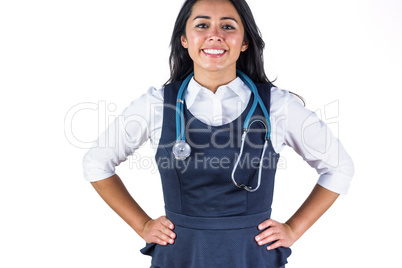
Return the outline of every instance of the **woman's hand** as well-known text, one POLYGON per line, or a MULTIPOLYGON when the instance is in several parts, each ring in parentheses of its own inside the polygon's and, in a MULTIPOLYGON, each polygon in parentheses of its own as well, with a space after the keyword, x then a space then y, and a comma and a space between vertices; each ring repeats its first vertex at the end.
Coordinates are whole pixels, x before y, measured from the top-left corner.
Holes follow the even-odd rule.
POLYGON ((255 239, 260 246, 264 245, 271 242, 276 241, 267 247, 267 250, 271 250, 280 247, 288 247, 292 246, 297 239, 295 234, 290 225, 285 223, 281 223, 271 219, 268 219, 260 224, 258 227, 259 230, 265 230, 255 237, 255 239))
POLYGON ((164 216, 162 216, 155 220, 151 219, 146 222, 143 229, 141 237, 148 243, 155 243, 161 245, 173 244, 175 239, 176 235, 173 231, 174 227, 173 223, 164 216))

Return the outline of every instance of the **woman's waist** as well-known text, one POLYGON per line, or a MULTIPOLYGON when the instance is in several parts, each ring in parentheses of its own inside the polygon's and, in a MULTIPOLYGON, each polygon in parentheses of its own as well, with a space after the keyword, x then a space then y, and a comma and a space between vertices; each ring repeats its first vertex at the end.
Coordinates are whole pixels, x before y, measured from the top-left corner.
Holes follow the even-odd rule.
POLYGON ((175 225, 187 228, 205 230, 222 230, 241 229, 245 228, 256 227, 263 221, 270 218, 271 214, 271 209, 267 211, 260 213, 249 215, 242 215, 209 217, 193 216, 178 213, 165 209, 167 218, 172 221, 175 225))

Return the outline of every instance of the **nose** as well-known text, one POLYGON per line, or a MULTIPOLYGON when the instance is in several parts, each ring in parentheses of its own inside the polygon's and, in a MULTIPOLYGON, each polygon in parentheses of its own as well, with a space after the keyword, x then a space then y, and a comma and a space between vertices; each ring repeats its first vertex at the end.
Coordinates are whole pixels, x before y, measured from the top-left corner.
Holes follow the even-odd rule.
POLYGON ((219 42, 223 40, 223 36, 221 31, 219 27, 214 27, 212 28, 211 28, 208 36, 208 40, 211 41, 219 41, 219 42))

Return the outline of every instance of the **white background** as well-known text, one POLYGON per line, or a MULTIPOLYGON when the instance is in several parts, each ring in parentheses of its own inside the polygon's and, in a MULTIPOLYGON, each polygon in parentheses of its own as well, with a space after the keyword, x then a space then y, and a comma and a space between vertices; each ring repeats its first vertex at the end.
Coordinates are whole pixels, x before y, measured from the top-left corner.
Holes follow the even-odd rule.
MULTIPOLYGON (((0 84, 1 146, 0 225, 1 267, 149 267, 150 258, 139 253, 144 243, 101 199, 83 178, 81 162, 86 149, 82 148, 97 137, 109 119, 118 114, 133 100, 146 91, 149 86, 160 87, 168 78, 168 61, 170 36, 175 18, 181 5, 182 0, 128 1, 20 1, 0 2, 0 84), (99 109, 71 113, 82 103, 93 106, 100 104, 99 109)), ((396 267, 400 261, 401 220, 400 213, 401 164, 400 113, 400 98, 402 66, 402 2, 397 0, 279 1, 248 0, 266 43, 265 58, 268 75, 279 87, 297 92, 305 98, 309 109, 321 111, 325 120, 339 137, 355 161, 356 173, 348 195, 342 197, 295 245, 287 267, 396 267), (326 116, 324 107, 329 104, 332 110, 332 116, 326 116)), ((290 148, 281 152, 287 166, 278 171, 273 216, 277 220, 286 221, 307 196, 318 177, 290 148)), ((153 218, 164 213, 159 176, 149 168, 149 162, 139 163, 124 163, 117 170, 136 199, 153 218)), ((140 149, 142 159, 147 160, 153 157, 148 143, 140 149)))

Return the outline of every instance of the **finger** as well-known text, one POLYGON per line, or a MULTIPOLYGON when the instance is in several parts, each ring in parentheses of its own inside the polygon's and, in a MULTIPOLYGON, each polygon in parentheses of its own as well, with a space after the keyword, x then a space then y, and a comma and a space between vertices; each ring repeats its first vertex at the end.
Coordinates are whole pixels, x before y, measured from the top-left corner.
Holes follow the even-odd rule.
POLYGON ((261 230, 262 230, 274 225, 275 223, 275 221, 271 219, 267 219, 269 220, 266 220, 260 224, 258 225, 258 229, 261 230))
POLYGON ((172 230, 174 229, 174 225, 169 219, 164 216, 162 216, 161 219, 161 223, 167 227, 172 230))
POLYGON ((272 226, 271 228, 269 228, 259 234, 255 237, 255 240, 258 242, 263 240, 264 239, 265 239, 273 234, 277 232, 272 226))
POLYGON ((256 236, 255 239, 257 241, 258 245, 264 245, 271 242, 281 239, 281 235, 280 230, 279 230, 275 227, 271 227, 256 236))
POLYGON ((172 244, 174 243, 174 239, 173 239, 169 236, 163 233, 159 233, 158 238, 159 240, 164 242, 164 244, 168 244, 166 243, 172 244))
POLYGON ((174 229, 174 225, 169 219, 164 216, 162 216, 161 218, 160 216, 160 221, 163 226, 163 229, 161 229, 162 232, 167 235, 171 238, 173 239, 177 236, 176 235, 172 230, 174 229))
POLYGON ((264 245, 268 243, 276 241, 280 239, 280 235, 277 233, 273 233, 268 236, 264 237, 263 238, 258 240, 258 245, 264 245))
POLYGON ((159 231, 170 238, 174 239, 176 236, 174 232, 170 229, 167 227, 163 225, 161 225, 159 229, 159 231))
POLYGON ((157 237, 155 237, 154 241, 151 242, 154 243, 164 246, 166 246, 168 243, 167 242, 157 237))
POLYGON ((267 250, 272 250, 274 249, 282 246, 282 240, 279 240, 275 242, 267 247, 267 250))

